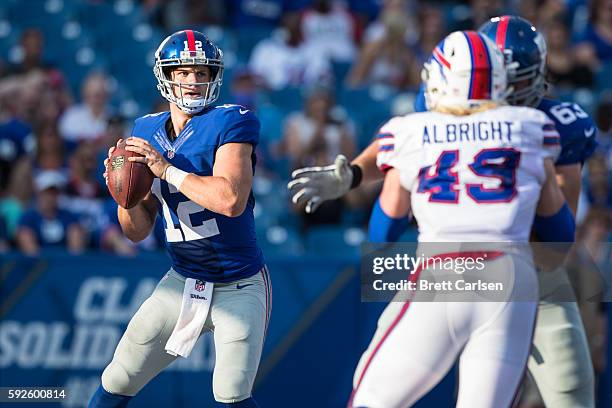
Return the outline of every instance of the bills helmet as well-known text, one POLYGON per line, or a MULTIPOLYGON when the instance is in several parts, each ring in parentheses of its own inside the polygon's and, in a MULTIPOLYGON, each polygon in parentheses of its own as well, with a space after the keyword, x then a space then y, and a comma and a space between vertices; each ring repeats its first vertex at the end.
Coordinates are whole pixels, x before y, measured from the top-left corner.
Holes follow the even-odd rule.
POLYGON ((515 88, 508 97, 508 103, 515 105, 537 106, 546 91, 545 69, 546 59, 546 46, 544 38, 529 21, 517 16, 506 16, 494 17, 478 30, 492 40, 503 53, 508 71, 508 85, 515 88), (522 84, 518 84, 524 81, 529 81, 522 84))
POLYGON ((191 115, 197 114, 207 106, 215 102, 219 97, 224 68, 222 51, 201 32, 190 30, 184 30, 172 34, 162 41, 155 53, 155 64, 153 70, 158 82, 157 87, 163 97, 170 102, 175 104, 184 112, 191 115), (171 70, 182 66, 206 66, 210 69, 211 81, 199 83, 183 83, 172 81, 171 70), (204 95, 196 98, 188 98, 185 94, 185 86, 202 86, 205 90, 204 95), (173 92, 173 87, 178 87, 177 92, 173 92))
POLYGON ((422 74, 425 85, 425 95, 427 107, 431 110, 436 108, 445 107, 474 108, 488 102, 503 103, 507 95, 506 71, 502 54, 495 44, 484 35, 474 31, 457 31, 450 34, 436 46, 429 59, 424 65, 422 74))

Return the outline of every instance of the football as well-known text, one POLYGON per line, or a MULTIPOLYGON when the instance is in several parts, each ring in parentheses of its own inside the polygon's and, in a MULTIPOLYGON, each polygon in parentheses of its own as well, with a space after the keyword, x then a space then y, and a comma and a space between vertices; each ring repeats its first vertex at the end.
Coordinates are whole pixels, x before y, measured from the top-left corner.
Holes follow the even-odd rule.
POLYGON ((134 156, 138 156, 138 154, 125 149, 126 145, 124 141, 120 141, 110 157, 107 170, 108 176, 108 187, 112 197, 121 207, 128 209, 134 207, 141 200, 145 197, 150 190, 153 182, 154 176, 147 165, 143 163, 131 162, 127 158, 134 156))

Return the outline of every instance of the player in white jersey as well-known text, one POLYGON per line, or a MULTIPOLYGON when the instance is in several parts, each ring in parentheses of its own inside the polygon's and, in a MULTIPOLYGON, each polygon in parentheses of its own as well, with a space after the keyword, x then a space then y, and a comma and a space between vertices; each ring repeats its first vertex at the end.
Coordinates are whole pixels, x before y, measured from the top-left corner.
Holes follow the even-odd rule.
POLYGON ((478 242, 501 241, 524 242, 528 239, 534 212, 545 176, 541 158, 555 156, 558 150, 559 138, 550 119, 542 112, 526 107, 501 106, 468 115, 460 116, 432 111, 393 118, 380 129, 379 140, 378 167, 384 170, 394 168, 400 170, 402 186, 412 194, 411 210, 418 221, 421 242, 443 242, 466 241, 478 242), (440 218, 441 210, 445 216, 440 218))
MULTIPOLYGON (((508 83, 514 88, 507 101, 512 105, 531 106, 546 113, 554 122, 561 139, 561 152, 555 163, 557 178, 570 208, 575 214, 578 202, 581 168, 598 144, 595 140, 596 130, 592 120, 578 105, 543 98, 546 89, 545 82, 546 45, 543 37, 531 23, 517 16, 502 16, 493 18, 478 30, 489 37, 503 52, 511 69, 508 73, 508 83)), ((559 301, 568 297, 567 287, 569 283, 564 266, 560 266, 550 273, 540 273, 540 302, 532 349, 528 364, 529 375, 533 379, 546 406, 558 408, 595 407, 594 376, 587 340, 578 307, 575 302, 559 301)), ((378 138, 350 163, 342 156, 337 157, 334 164, 329 166, 298 169, 293 172, 293 179, 289 184, 295 203, 306 202, 306 212, 313 213, 322 202, 342 196, 351 189, 368 182, 380 179, 385 175, 375 166, 379 142, 378 138)), ((415 111, 427 111, 421 90, 415 104, 415 111)), ((532 239, 544 240, 533 233, 532 239)))
MULTIPOLYGON (((574 231, 573 218, 555 178, 553 162, 559 148, 559 137, 550 119, 543 113, 531 108, 505 106, 506 74, 502 54, 490 40, 475 31, 453 32, 437 46, 425 68, 426 95, 431 112, 393 118, 380 129, 378 164, 386 173, 382 193, 374 208, 370 224, 370 239, 375 242, 394 241, 396 226, 412 211, 419 224, 419 242, 492 242, 527 243, 533 223, 537 231, 554 223, 558 240, 572 242, 574 231)), ((528 358, 535 321, 538 296, 536 272, 531 257, 520 251, 488 251, 483 248, 487 273, 512 274, 512 283, 502 302, 392 302, 381 316, 372 342, 361 358, 354 377, 354 387, 349 407, 387 408, 411 406, 440 381, 460 355, 458 407, 511 407, 528 358)), ((434 277, 439 271, 431 267, 424 270, 434 277)), ((469 257, 464 253, 453 253, 454 258, 469 257)))

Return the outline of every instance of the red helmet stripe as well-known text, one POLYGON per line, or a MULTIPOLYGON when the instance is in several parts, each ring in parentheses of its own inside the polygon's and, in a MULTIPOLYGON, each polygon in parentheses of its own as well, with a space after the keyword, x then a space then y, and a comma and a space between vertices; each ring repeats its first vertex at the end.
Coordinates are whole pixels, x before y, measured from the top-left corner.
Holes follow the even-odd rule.
POLYGON ((194 34, 192 30, 186 30, 187 39, 188 41, 188 45, 189 51, 191 51, 195 52, 196 50, 195 43, 195 39, 194 34))
POLYGON ((467 31, 466 36, 468 40, 468 45, 470 49, 472 60, 472 74, 469 99, 489 99, 491 96, 491 65, 486 44, 481 36, 474 31, 467 31))
POLYGON ((433 52, 434 57, 440 61, 446 68, 450 69, 450 63, 446 60, 444 56, 440 51, 438 47, 436 47, 433 52))
POLYGON ((507 33, 508 25, 510 17, 506 15, 501 17, 499 23, 496 34, 496 44, 499 49, 503 52, 505 48, 506 37, 507 33))

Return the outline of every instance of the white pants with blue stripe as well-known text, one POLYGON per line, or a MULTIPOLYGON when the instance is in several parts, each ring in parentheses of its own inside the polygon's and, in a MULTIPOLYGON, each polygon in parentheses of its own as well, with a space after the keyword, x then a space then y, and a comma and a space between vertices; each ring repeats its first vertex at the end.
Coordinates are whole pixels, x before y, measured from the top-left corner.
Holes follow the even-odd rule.
MULTIPOLYGON (((268 271, 265 266, 261 271, 251 277, 228 283, 215 283, 212 303, 204 329, 213 331, 216 361, 213 376, 213 393, 217 401, 227 403, 238 402, 251 396, 251 391, 258 368, 271 310, 271 289, 268 271)), ((105 390, 114 394, 134 396, 154 377, 177 358, 165 352, 165 345, 173 330, 180 313, 185 278, 171 269, 160 281, 152 294, 141 306, 132 318, 118 345, 112 360, 102 374, 102 384, 105 390)))

